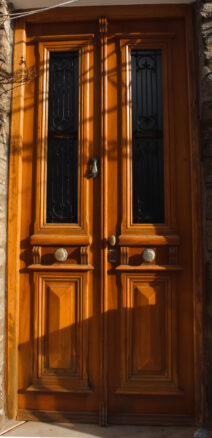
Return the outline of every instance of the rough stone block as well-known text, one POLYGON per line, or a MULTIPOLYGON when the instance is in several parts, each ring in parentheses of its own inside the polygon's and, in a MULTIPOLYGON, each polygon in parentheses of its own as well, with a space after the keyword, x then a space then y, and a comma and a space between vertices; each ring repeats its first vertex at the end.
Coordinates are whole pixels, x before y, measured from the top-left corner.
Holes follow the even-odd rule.
POLYGON ((206 189, 206 218, 208 219, 212 219, 212 187, 210 187, 206 189))
POLYGON ((209 251, 212 251, 212 220, 208 220, 207 223, 206 229, 207 231, 207 247, 209 251))
POLYGON ((194 438, 211 438, 211 435, 209 431, 203 428, 201 428, 197 429, 194 433, 194 438))
POLYGON ((204 161, 204 178, 206 183, 208 184, 212 184, 212 157, 208 157, 208 159, 204 161))
POLYGON ((201 120, 205 122, 211 122, 212 120, 212 101, 205 101, 207 102, 203 102, 202 105, 201 120))
MULTIPOLYGON (((8 157, 9 123, 10 101, 10 94, 2 94, 0 101, 0 424, 4 419, 4 383, 3 379, 4 373, 4 326, 5 304, 5 259, 6 227, 7 205, 7 190, 8 168, 8 157)), ((12 46, 10 26, 10 20, 2 20, 0 24, 0 57, 1 67, 6 75, 11 71, 12 59, 12 46)), ((0 0, 0 13, 6 14, 8 10, 7 0, 0 0)))
POLYGON ((202 153, 204 157, 208 157, 212 156, 212 127, 208 126, 202 126, 201 129, 201 145, 202 153))
POLYGON ((3 248, 6 242, 6 229, 5 224, 0 222, 0 244, 1 248, 3 244, 3 248))

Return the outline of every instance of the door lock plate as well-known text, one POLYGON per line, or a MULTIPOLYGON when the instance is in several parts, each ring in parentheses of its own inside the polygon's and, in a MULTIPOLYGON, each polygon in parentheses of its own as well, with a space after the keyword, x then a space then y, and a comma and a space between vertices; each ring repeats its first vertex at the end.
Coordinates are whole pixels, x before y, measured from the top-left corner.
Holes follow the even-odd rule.
POLYGON ((116 249, 112 248, 114 249, 109 249, 108 252, 108 262, 113 263, 117 263, 117 249, 116 249))

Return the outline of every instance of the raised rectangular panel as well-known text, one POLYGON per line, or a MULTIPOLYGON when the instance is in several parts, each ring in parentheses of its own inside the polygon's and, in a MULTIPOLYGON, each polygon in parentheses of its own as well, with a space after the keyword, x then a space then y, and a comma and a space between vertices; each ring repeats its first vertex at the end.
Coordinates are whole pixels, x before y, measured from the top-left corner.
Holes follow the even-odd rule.
POLYGON ((156 282, 151 284, 145 284, 135 282, 131 284, 130 298, 133 306, 132 309, 132 315, 130 316, 131 322, 132 353, 131 356, 130 370, 132 377, 138 374, 155 373, 164 373, 165 352, 163 342, 165 331, 166 320, 165 311, 164 294, 162 290, 162 285, 156 282))
POLYGON ((82 342, 82 328, 80 324, 81 315, 80 302, 81 301, 80 284, 79 279, 74 280, 69 284, 61 284, 53 281, 46 284, 45 288, 46 310, 43 316, 46 328, 45 330, 46 334, 44 344, 45 371, 54 370, 68 370, 74 375, 80 367, 80 363, 78 363, 78 359, 80 351, 80 345, 82 342))
POLYGON ((40 273, 35 273, 35 315, 34 338, 34 379, 33 384, 28 390, 41 390, 44 385, 46 390, 56 390, 84 391, 88 389, 87 350, 88 337, 87 330, 87 322, 88 318, 87 309, 87 273, 40 273))
POLYGON ((148 393, 181 393, 178 387, 177 378, 176 355, 177 346, 176 337, 176 310, 175 293, 173 281, 173 277, 163 276, 156 274, 132 274, 122 273, 121 321, 121 386, 117 392, 120 393, 133 393, 137 394, 148 393))

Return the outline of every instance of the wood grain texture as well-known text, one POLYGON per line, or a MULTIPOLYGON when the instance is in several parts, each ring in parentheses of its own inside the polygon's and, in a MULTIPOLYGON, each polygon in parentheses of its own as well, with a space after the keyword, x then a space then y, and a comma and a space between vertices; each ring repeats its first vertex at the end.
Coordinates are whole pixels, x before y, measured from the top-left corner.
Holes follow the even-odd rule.
POLYGON ((124 415, 112 415, 108 417, 109 424, 125 424, 150 426, 155 425, 168 426, 172 426, 178 424, 185 426, 195 426, 195 421, 192 416, 174 415, 159 415, 131 414, 129 413, 124 415))
POLYGON ((30 391, 39 389, 45 391, 57 392, 56 389, 63 388, 78 392, 83 392, 90 389, 88 383, 87 355, 88 353, 88 335, 84 320, 88 319, 87 308, 87 281, 86 274, 79 274, 73 273, 69 275, 52 273, 46 274, 38 273, 35 277, 35 314, 34 337, 34 368, 33 385, 30 385, 30 391))
POLYGON ((72 396, 75 394, 82 395, 91 394, 93 391, 93 389, 89 387, 85 386, 84 387, 79 385, 78 387, 69 387, 66 383, 66 386, 56 385, 51 383, 51 386, 46 386, 42 384, 33 384, 22 390, 19 390, 19 393, 28 393, 26 392, 32 393, 36 393, 49 394, 53 395, 53 394, 57 393, 57 395, 65 393, 66 394, 71 394, 72 396))
POLYGON ((65 265, 61 263, 59 264, 47 265, 37 264, 29 265, 27 268, 32 271, 87 271, 92 270, 95 268, 91 265, 87 264, 88 265, 78 264, 69 264, 65 265))
POLYGON ((44 246, 55 245, 61 246, 62 245, 68 245, 73 246, 77 245, 81 246, 86 245, 90 245, 92 241, 92 240, 91 236, 87 234, 83 235, 67 234, 63 232, 64 233, 59 233, 55 234, 54 232, 52 233, 46 234, 42 233, 38 234, 34 234, 30 236, 30 241, 31 245, 40 245, 44 246))
MULTIPOLYGON (((106 36, 107 30, 108 22, 106 17, 102 16, 99 19, 99 33, 100 55, 100 106, 101 116, 100 123, 101 129, 100 133, 101 139, 100 147, 101 177, 101 239, 103 241, 107 239, 108 235, 108 225, 106 217, 106 213, 108 208, 108 195, 107 191, 108 171, 108 160, 107 153, 108 143, 107 138, 108 120, 107 116, 108 106, 107 83, 107 34, 106 36)), ((101 308, 100 333, 100 350, 101 354, 100 361, 100 369, 101 391, 99 403, 99 423, 102 427, 107 425, 107 408, 108 410, 107 401, 108 396, 107 377, 107 298, 108 287, 107 270, 107 249, 105 246, 101 252, 101 276, 100 280, 101 284, 100 294, 101 292, 100 304, 101 308)))
POLYGON ((189 195, 191 189, 189 164, 186 158, 188 154, 188 93, 185 68, 186 55, 185 44, 185 29, 183 21, 154 22, 154 26, 143 19, 142 23, 128 20, 126 33, 121 22, 110 22, 108 41, 108 56, 107 89, 109 97, 108 120, 110 127, 108 131, 108 190, 108 236, 117 233, 119 237, 118 246, 127 246, 129 250, 128 265, 119 265, 113 266, 108 263, 108 339, 108 357, 114 358, 108 364, 108 403, 109 419, 118 412, 122 415, 126 414, 129 423, 136 412, 158 414, 179 414, 194 412, 194 389, 193 385, 194 371, 193 330, 193 313, 192 309, 193 295, 191 271, 192 263, 191 205, 189 195), (130 53, 132 49, 160 49, 162 54, 164 129, 164 140, 165 220, 164 224, 132 224, 132 167, 131 78, 131 66, 130 53), (136 348, 136 330, 141 333, 142 318, 136 318, 143 311, 142 300, 136 302, 135 293, 130 293, 132 298, 124 301, 127 287, 121 285, 123 277, 136 275, 142 278, 141 283, 149 275, 155 275, 155 293, 164 298, 163 292, 157 292, 157 285, 163 275, 167 275, 167 281, 174 286, 174 292, 165 298, 166 305, 162 305, 163 299, 158 298, 158 319, 150 318, 153 325, 161 318, 165 325, 164 308, 169 309, 169 329, 165 332, 172 336, 172 346, 167 347, 164 334, 164 346, 167 356, 166 381, 161 382, 159 377, 150 378, 145 381, 141 377, 143 371, 132 377, 132 373, 124 377, 122 368, 124 361, 121 354, 123 350, 129 364, 130 357, 136 363, 147 355, 145 351, 151 351, 151 345, 156 341, 155 352, 161 343, 157 338, 160 332, 159 325, 151 341, 151 328, 147 329, 147 319, 152 312, 147 305, 144 319, 146 342, 139 343, 140 353, 136 348), (143 248, 153 247, 156 253, 155 265, 142 263, 141 252, 143 248), (178 259, 170 260, 169 246, 178 246, 178 259), (129 335, 129 328, 136 324, 137 329, 131 331, 134 335, 129 335), (128 339, 131 339, 126 353, 125 349, 128 339), (135 320, 130 315, 135 313, 135 320), (134 351, 137 351, 135 360, 134 351))
MULTIPOLYGON (((20 247, 20 289, 18 285, 17 268, 9 280, 9 327, 11 338, 12 373, 17 360, 17 347, 19 347, 19 369, 18 418, 80 421, 129 424, 191 424, 196 411, 196 422, 203 422, 204 391, 203 370, 203 309, 201 251, 199 253, 201 223, 198 204, 200 197, 200 177, 197 132, 192 128, 196 124, 191 45, 191 7, 173 7, 90 8, 65 10, 27 19, 27 59, 30 64, 46 64, 39 78, 25 89, 24 115, 14 111, 12 126, 24 133, 23 159, 11 157, 11 179, 9 221, 14 219, 14 230, 9 229, 14 240, 10 247, 9 267, 15 255, 16 269, 19 264, 17 256, 20 247), (130 49, 161 49, 163 62, 163 86, 165 173, 165 224, 132 224, 131 118, 130 49), (48 57, 51 50, 76 50, 80 52, 79 121, 79 186, 80 224, 74 225, 45 224, 46 140, 48 85, 48 57), (87 163, 92 156, 99 159, 100 173, 95 179, 87 178, 87 163), (68 263, 55 263, 53 256, 58 245, 67 248, 70 258, 68 263), (150 246, 157 254, 154 263, 146 264, 142 262, 142 251, 150 246), (117 243, 113 249, 115 262, 110 263, 108 237, 116 235, 117 243), (21 314, 19 336, 17 329, 17 311, 18 295, 21 314), (17 215, 16 207, 22 203, 21 215, 17 215), (107 20, 101 12, 107 11, 107 20)), ((17 387, 10 388, 11 415, 15 415, 17 387)), ((17 374, 13 374, 11 382, 17 382, 17 374)))
POLYGON ((96 424, 98 421, 98 413, 92 412, 85 413, 81 412, 54 411, 50 411, 46 410, 45 411, 39 410, 33 410, 19 409, 17 415, 17 420, 32 421, 55 422, 61 423, 65 422, 69 423, 72 422, 81 423, 96 424))
POLYGON ((146 234, 138 234, 140 235, 132 234, 129 234, 125 235, 120 235, 118 239, 118 244, 121 246, 128 246, 155 245, 159 246, 168 245, 179 245, 180 243, 180 237, 177 235, 168 235, 146 234))
POLYGON ((96 75, 97 67, 94 68, 94 53, 99 54, 88 24, 74 36, 68 39, 55 41, 55 37, 37 42, 27 34, 27 58, 29 62, 38 65, 39 77, 26 89, 24 118, 25 123, 24 136, 25 145, 23 158, 22 197, 21 235, 20 306, 22 316, 19 321, 20 325, 19 342, 19 388, 18 392, 19 408, 46 410, 47 405, 50 410, 82 412, 81 416, 98 411, 99 376, 97 371, 99 367, 99 339, 98 335, 99 313, 99 299, 96 275, 92 274, 98 264, 93 265, 96 242, 92 242, 94 224, 93 209, 93 180, 88 178, 87 169, 89 157, 95 156, 94 145, 97 145, 97 136, 94 129, 98 112, 95 108, 95 121, 93 113, 94 95, 93 76, 96 75), (45 208, 46 127, 47 121, 46 117, 48 96, 48 57, 50 52, 55 50, 64 51, 78 50, 80 54, 79 59, 79 112, 78 116, 80 153, 78 157, 79 173, 79 195, 80 225, 45 225, 45 208), (55 263, 54 253, 58 246, 67 248, 69 256, 67 264, 55 263), (92 244, 92 254, 86 249, 92 244), (41 230, 42 220, 45 229, 41 230))
MULTIPOLYGON (((128 414, 122 415, 119 414, 115 415, 108 415, 108 423, 111 424, 141 425, 152 426, 150 425, 173 426, 179 424, 183 426, 195 426, 195 421, 192 416, 176 415, 156 415, 132 414, 128 414)), ((18 409, 17 420, 22 421, 28 421, 61 422, 75 422, 93 424, 98 424, 98 414, 96 413, 67 412, 51 411, 42 411, 18 409)))
POLYGON ((99 21, 99 17, 107 17, 108 19, 121 20, 137 19, 139 17, 146 19, 151 18, 149 19, 157 18, 161 19, 170 18, 184 18, 187 11, 190 11, 190 6, 181 4, 182 5, 171 5, 168 4, 164 5, 146 5, 138 6, 134 5, 121 7, 119 6, 110 7, 104 6, 100 7, 70 8, 61 8, 56 11, 54 10, 42 13, 38 17, 36 14, 26 18, 26 22, 33 23, 49 23, 73 21, 86 21, 90 19, 99 21))
POLYGON ((204 260, 203 251, 203 223, 202 210, 200 206, 202 203, 202 177, 200 164, 201 160, 200 141, 199 111, 198 104, 198 85, 197 81, 198 71, 198 67, 196 62, 197 54, 194 45, 195 38, 194 33, 195 20, 193 10, 193 14, 187 12, 186 17, 186 45, 187 77, 189 101, 189 123, 190 145, 190 160, 192 209, 192 227, 193 249, 193 277, 194 297, 193 301, 194 315, 194 346, 195 368, 195 389, 196 411, 196 420, 197 424, 203 424, 206 419, 206 392, 205 388, 206 376, 206 371, 205 332, 205 325, 203 322, 203 317, 205 310, 204 280, 205 276, 203 260, 204 260))
POLYGON ((159 276, 152 274, 122 274, 122 292, 121 315, 121 358, 120 362, 121 384, 115 393, 120 394, 132 394, 136 395, 151 394, 166 394, 183 395, 183 391, 178 387, 177 358, 176 350, 177 346, 176 317, 176 300, 174 283, 175 277, 171 280, 169 277, 159 276))
MULTIPOLYGON (((7 414, 10 419, 16 417, 17 407, 18 369, 18 349, 19 327, 19 291, 20 279, 19 275, 20 263, 20 240, 21 218, 21 202, 22 180, 22 156, 23 140, 24 118, 24 84, 13 89, 12 104, 11 129, 10 156, 9 171, 8 206, 8 217, 7 264, 7 285, 8 289, 7 304, 7 367, 7 414)), ((25 25, 22 21, 18 21, 15 28, 14 49, 14 57, 13 66, 14 72, 20 70, 20 59, 26 60, 26 38, 25 25)))
POLYGON ((143 264, 138 266, 132 265, 120 265, 115 268, 118 271, 181 271, 183 268, 181 266, 175 265, 161 265, 147 264, 143 264))

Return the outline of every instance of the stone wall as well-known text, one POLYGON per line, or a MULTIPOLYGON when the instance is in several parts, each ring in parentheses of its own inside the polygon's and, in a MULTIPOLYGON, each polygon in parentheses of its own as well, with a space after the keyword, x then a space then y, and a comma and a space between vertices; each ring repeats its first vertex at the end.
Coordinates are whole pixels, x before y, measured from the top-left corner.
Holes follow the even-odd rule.
MULTIPOLYGON (((9 147, 9 123, 10 101, 10 92, 4 90, 10 90, 11 84, 2 86, 2 80, 7 81, 11 70, 12 54, 12 34, 10 25, 10 21, 6 18, 0 18, 0 427, 4 420, 4 361, 5 339, 5 308, 6 304, 5 295, 5 279, 6 257, 6 239, 7 217, 7 203, 8 181, 8 165, 9 147)), ((0 0, 0 13, 6 14, 8 10, 7 0, 0 0)))
POLYGON ((212 1, 201 0, 197 2, 197 25, 196 29, 199 42, 199 81, 200 103, 200 124, 201 146, 203 165, 203 199, 204 209, 203 214, 205 238, 206 285, 206 307, 207 325, 206 329, 207 373, 207 389, 208 419, 212 423, 212 1))

